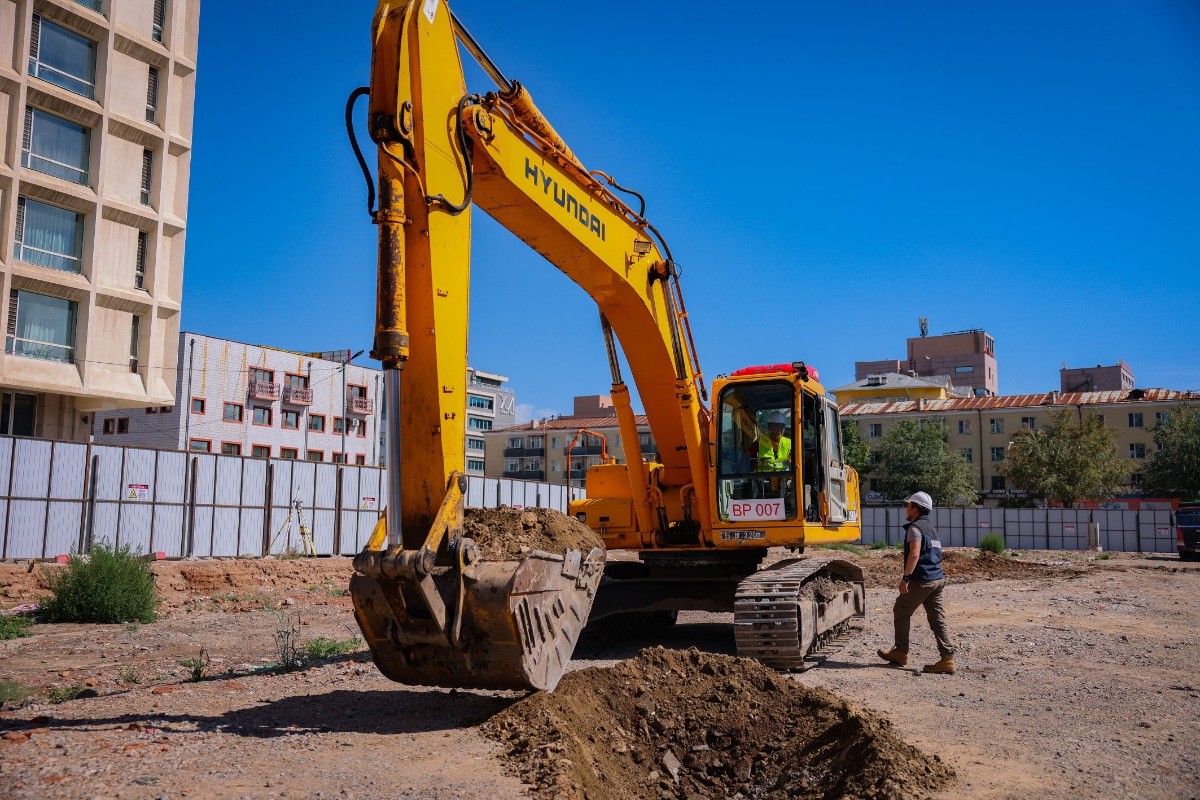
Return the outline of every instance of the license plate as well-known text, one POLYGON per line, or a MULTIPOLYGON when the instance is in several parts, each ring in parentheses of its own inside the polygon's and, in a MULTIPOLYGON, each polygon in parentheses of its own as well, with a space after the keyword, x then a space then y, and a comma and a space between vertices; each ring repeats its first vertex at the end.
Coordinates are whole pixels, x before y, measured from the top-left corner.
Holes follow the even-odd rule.
POLYGON ((765 540, 765 530, 727 530, 721 532, 722 539, 726 541, 742 541, 765 540))

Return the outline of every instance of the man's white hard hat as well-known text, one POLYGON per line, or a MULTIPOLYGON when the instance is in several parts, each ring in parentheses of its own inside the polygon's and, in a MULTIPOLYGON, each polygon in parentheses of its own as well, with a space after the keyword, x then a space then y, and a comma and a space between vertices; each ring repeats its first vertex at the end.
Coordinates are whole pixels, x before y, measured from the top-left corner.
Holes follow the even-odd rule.
POLYGON ((777 411, 771 413, 768 418, 768 424, 775 424, 786 425, 786 418, 782 412, 777 411))
POLYGON ((920 490, 904 500, 906 504, 910 503, 915 504, 927 510, 932 510, 934 504, 929 494, 920 490))

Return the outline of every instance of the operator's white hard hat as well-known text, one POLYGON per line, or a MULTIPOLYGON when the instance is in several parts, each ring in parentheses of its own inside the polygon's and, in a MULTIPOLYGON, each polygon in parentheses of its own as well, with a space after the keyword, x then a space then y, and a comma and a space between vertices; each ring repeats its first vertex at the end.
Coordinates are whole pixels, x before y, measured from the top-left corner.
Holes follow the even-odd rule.
POLYGON ((918 491, 904 500, 906 504, 913 503, 927 510, 932 510, 934 504, 929 494, 922 491, 918 491))
POLYGON ((782 412, 777 411, 771 413, 768 418, 768 424, 775 424, 786 425, 786 418, 782 412))

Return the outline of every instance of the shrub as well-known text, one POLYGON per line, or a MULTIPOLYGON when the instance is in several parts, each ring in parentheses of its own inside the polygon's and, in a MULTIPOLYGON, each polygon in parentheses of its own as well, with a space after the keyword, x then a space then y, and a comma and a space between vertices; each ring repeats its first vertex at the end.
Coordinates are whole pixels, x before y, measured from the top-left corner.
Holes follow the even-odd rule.
POLYGON ((979 544, 979 549, 983 552, 989 552, 998 555, 1003 555, 1005 551, 1005 541, 1002 535, 994 533, 989 533, 981 538, 979 544))
POLYGON ((870 548, 872 550, 880 550, 887 549, 888 546, 886 542, 877 540, 871 543, 870 548))
POLYGON ((832 543, 828 544, 823 544, 819 546, 825 549, 841 551, 857 553, 860 551, 855 546, 847 543, 832 543))
POLYGON ((53 687, 48 690, 48 699, 50 703, 57 704, 77 699, 87 691, 83 684, 78 684, 62 687, 53 687))
POLYGON ((31 691, 14 680, 0 680, 0 704, 7 703, 19 703, 32 695, 31 691))
POLYGON ((0 616, 0 640, 5 640, 33 636, 29 629, 34 621, 28 617, 19 615, 12 616, 0 616))
POLYGON ((278 660, 278 669, 285 671, 291 670, 302 665, 298 644, 299 630, 299 614, 289 614, 285 612, 279 612, 274 636, 275 650, 278 660))
POLYGON ((158 600, 154 574, 150 571, 148 563, 127 545, 116 547, 106 542, 94 544, 90 556, 72 555, 67 566, 59 573, 50 572, 46 578, 55 596, 41 605, 41 611, 49 622, 119 623, 153 621, 158 600))
POLYGON ((342 640, 323 637, 307 640, 303 646, 303 659, 306 663, 325 659, 346 654, 359 648, 362 644, 362 640, 355 636, 342 640))
POLYGON ((211 660, 203 647, 202 647, 197 658, 193 659, 181 660, 180 665, 188 669, 189 673, 188 677, 191 682, 198 682, 203 680, 207 675, 207 671, 210 664, 211 660))
POLYGON ((139 669, 132 667, 119 669, 117 677, 119 681, 126 684, 140 684, 142 679, 139 669))

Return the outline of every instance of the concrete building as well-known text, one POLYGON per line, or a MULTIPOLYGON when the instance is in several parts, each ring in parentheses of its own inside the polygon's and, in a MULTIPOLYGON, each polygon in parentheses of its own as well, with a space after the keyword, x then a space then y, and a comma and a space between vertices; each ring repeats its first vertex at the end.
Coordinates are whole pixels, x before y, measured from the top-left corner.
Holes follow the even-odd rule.
POLYGON ((840 403, 861 402, 877 402, 911 400, 938 400, 953 397, 969 397, 972 393, 970 389, 955 387, 950 377, 945 375, 924 377, 894 373, 869 374, 865 378, 832 390, 840 403))
POLYGON ((996 396, 998 392, 998 367, 995 355, 995 340, 981 328, 939 335, 912 337, 907 340, 907 358, 855 362, 855 381, 861 381, 872 375, 891 373, 915 373, 919 377, 949 376, 955 386, 970 387, 976 396, 996 396))
POLYGON ((465 470, 468 474, 485 475, 486 451, 486 442, 483 434, 491 430, 508 428, 516 424, 515 391, 504 385, 509 380, 506 376, 485 372, 468 366, 467 375, 467 411, 465 441, 465 470))
MULTIPOLYGON (((575 397, 575 411, 596 412, 534 421, 520 425, 492 431, 486 435, 486 476, 540 481, 584 487, 587 468, 601 461, 604 447, 598 437, 586 434, 580 436, 571 450, 569 465, 567 461, 567 449, 578 432, 585 429, 604 435, 608 455, 621 463, 625 463, 625 453, 611 398, 601 395, 575 397)), ((646 415, 636 415, 640 447, 645 459, 653 458, 656 450, 646 415)))
POLYGON ((199 0, 0 0, 0 193, 0 271, 4 294, 5 349, 0 358, 0 391, 3 397, 2 434, 86 440, 95 411, 173 404, 182 288, 199 20, 199 0))
POLYGON ((96 416, 95 439, 98 443, 262 457, 291 458, 325 462, 379 465, 381 450, 377 424, 382 380, 380 370, 342 362, 351 354, 305 354, 185 332, 178 336, 172 390, 181 400, 178 404, 99 412, 96 416))
POLYGON ((1119 359, 1116 364, 1109 366, 1096 365, 1095 367, 1067 368, 1065 362, 1060 372, 1060 391, 1065 392, 1098 391, 1129 391, 1135 388, 1135 381, 1130 365, 1119 359))
MULTIPOLYGON (((1126 488, 1128 493, 1137 493, 1137 468, 1155 448, 1151 427, 1181 403, 1200 403, 1200 393, 1158 389, 1135 390, 1129 391, 1065 393, 1056 392, 1022 395, 935 400, 909 400, 897 402, 851 402, 839 406, 842 416, 856 421, 861 437, 875 452, 890 427, 905 419, 931 422, 945 426, 949 435, 949 447, 975 466, 980 494, 986 499, 999 500, 1013 494, 998 468, 1005 458, 1013 433, 1023 428, 1037 429, 1049 424, 1051 411, 1068 409, 1079 415, 1094 412, 1117 433, 1118 451, 1135 465, 1134 478, 1126 488)), ((868 471, 863 476, 864 500, 881 501, 879 476, 868 471)))

